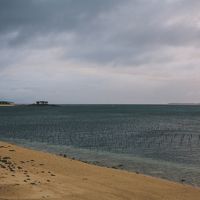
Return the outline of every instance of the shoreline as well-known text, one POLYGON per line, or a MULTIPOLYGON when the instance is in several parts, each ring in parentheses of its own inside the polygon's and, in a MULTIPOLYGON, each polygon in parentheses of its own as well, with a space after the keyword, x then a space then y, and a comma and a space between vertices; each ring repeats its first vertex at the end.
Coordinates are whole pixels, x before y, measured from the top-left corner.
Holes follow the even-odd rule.
POLYGON ((0 107, 15 107, 17 105, 11 105, 7 104, 9 105, 0 105, 0 107))
POLYGON ((200 198, 200 188, 198 188, 152 177, 146 175, 138 174, 116 169, 107 168, 89 164, 48 153, 28 149, 4 142, 0 142, 0 199, 60 199, 98 199, 122 199, 134 199, 143 200, 147 199, 158 200, 168 199, 173 200, 177 199, 184 200, 188 199, 192 200, 196 200, 200 198))
POLYGON ((167 161, 162 161, 156 160, 149 158, 143 158, 135 156, 116 153, 107 152, 103 151, 93 151, 86 149, 75 148, 61 145, 48 144, 43 142, 30 142, 19 140, 10 140, 6 139, 2 141, 16 145, 26 148, 38 151, 46 152, 67 158, 76 160, 93 165, 114 169, 118 169, 129 172, 146 175, 148 176, 162 179, 178 183, 185 184, 195 187, 200 187, 200 170, 194 166, 190 166, 178 163, 175 163, 167 161), (88 158, 88 153, 90 155, 88 158))

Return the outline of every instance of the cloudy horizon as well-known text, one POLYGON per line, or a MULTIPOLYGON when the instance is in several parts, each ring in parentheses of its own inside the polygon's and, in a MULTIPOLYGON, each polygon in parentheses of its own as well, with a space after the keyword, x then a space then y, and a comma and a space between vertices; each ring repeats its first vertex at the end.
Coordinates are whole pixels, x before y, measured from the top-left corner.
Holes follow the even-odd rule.
POLYGON ((139 103, 143 104, 178 102, 191 102, 196 103, 200 102, 200 54, 200 0, 126 0, 122 1, 116 0, 17 0, 0 0, 0 100, 9 100, 18 103, 31 103, 37 100, 47 100, 51 103, 87 104, 92 103, 112 104, 116 103, 121 104, 139 103))

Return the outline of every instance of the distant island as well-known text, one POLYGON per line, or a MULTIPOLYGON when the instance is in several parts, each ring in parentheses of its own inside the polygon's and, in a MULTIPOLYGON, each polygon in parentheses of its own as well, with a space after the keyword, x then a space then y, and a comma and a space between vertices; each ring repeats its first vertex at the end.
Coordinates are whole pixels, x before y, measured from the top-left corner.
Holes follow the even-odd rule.
POLYGON ((48 101, 37 101, 34 103, 28 105, 32 106, 48 106, 49 105, 48 101))
POLYGON ((36 101, 35 103, 31 104, 28 105, 31 106, 58 106, 56 105, 47 103, 49 102, 47 101, 36 101))
POLYGON ((200 103, 168 103, 168 105, 200 105, 200 103))
POLYGON ((15 103, 14 102, 4 101, 0 101, 0 106, 15 106, 15 103))

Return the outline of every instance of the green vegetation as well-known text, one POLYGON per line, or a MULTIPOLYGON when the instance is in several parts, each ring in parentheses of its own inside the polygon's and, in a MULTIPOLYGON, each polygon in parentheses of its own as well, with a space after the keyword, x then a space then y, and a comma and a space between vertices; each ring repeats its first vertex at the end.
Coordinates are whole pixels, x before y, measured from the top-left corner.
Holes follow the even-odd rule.
POLYGON ((4 101, 0 101, 0 105, 14 105, 14 103, 12 102, 4 101))

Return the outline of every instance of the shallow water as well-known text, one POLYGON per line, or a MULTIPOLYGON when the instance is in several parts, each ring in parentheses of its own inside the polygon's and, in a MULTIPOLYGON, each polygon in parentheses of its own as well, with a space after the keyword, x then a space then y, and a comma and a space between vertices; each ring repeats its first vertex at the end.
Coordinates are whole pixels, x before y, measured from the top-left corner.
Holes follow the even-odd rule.
POLYGON ((0 139, 14 142, 26 146, 55 153, 60 153, 99 165, 125 169, 130 171, 134 171, 177 181, 183 181, 190 184, 200 185, 200 106, 182 106, 146 105, 62 105, 64 106, 31 107, 33 106, 0 107, 0 139))

